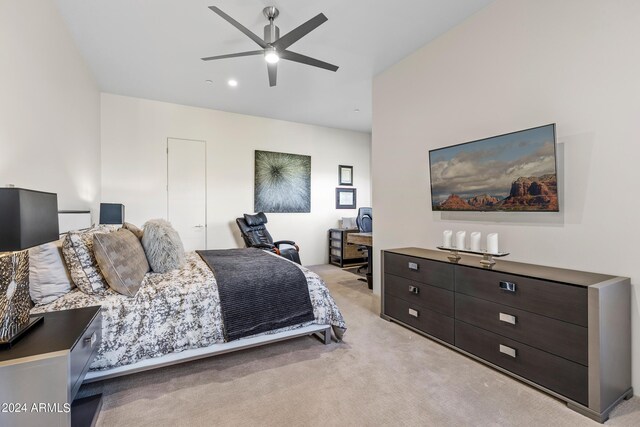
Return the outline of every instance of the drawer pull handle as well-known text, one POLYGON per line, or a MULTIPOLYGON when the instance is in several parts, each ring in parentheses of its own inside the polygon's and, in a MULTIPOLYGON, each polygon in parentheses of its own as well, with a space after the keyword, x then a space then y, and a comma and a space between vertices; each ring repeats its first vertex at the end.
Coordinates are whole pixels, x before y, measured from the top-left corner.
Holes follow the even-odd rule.
POLYGON ((415 295, 418 295, 420 291, 419 287, 414 286, 410 285, 409 288, 409 292, 415 295))
POLYGON ((408 311, 409 315, 418 318, 419 316, 419 312, 416 310, 410 308, 408 311))
POLYGON ((516 292, 516 283, 504 281, 500 281, 499 284, 500 289, 511 292, 516 292))
POLYGON ((516 324, 517 318, 516 316, 511 315, 499 312, 499 319, 500 321, 514 325, 516 324))
POLYGON ((90 337, 86 337, 84 340, 85 345, 89 345, 92 349, 97 339, 96 331, 95 333, 94 331, 90 337))
POLYGON ((504 354, 514 358, 516 358, 516 349, 500 344, 499 347, 499 351, 504 354))
POLYGON ((419 269, 419 265, 418 263, 410 262, 408 264, 408 268, 411 270, 418 271, 419 269))

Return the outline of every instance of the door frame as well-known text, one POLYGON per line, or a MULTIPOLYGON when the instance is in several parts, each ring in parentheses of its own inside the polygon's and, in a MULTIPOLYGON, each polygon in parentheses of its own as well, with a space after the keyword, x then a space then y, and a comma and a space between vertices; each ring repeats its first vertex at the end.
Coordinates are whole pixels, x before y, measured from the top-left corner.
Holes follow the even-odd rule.
POLYGON ((207 175, 208 168, 207 155, 208 151, 207 146, 207 140, 202 140, 189 138, 167 137, 166 140, 166 189, 166 215, 169 220, 169 140, 189 141, 194 142, 200 142, 204 143, 205 155, 204 161, 205 173, 205 216, 204 220, 205 236, 205 250, 208 249, 208 173, 207 175))

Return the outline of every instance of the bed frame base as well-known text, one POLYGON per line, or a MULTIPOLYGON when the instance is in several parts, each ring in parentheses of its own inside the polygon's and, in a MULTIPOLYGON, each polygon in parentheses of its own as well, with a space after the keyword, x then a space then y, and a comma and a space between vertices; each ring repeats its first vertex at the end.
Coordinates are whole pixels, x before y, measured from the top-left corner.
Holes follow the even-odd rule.
POLYGON ((208 347, 192 349, 140 361, 130 365, 122 366, 102 371, 91 371, 86 374, 84 384, 159 368, 222 354, 250 348, 309 335, 315 335, 326 345, 331 343, 331 325, 310 325, 305 327, 274 334, 269 334, 246 338, 224 343, 214 344, 208 347))

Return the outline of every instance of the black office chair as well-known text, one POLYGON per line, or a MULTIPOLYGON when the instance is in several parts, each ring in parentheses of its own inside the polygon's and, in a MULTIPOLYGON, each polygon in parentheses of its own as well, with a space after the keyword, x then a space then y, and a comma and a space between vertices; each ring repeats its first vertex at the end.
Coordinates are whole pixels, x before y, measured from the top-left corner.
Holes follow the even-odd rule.
MULTIPOLYGON (((362 207, 358 209, 358 214, 356 219, 356 223, 360 232, 372 232, 372 207, 362 207)), ((357 273, 364 269, 368 269, 368 263, 361 266, 357 269, 357 273)), ((365 246, 360 246, 359 249, 362 253, 366 251, 368 255, 368 248, 365 246)))
POLYGON ((236 222, 241 232, 246 247, 252 247, 269 250, 296 263, 301 264, 299 254, 299 247, 294 241, 286 240, 274 241, 267 229, 265 225, 268 222, 266 216, 262 211, 254 215, 244 214, 242 218, 236 218, 236 222))

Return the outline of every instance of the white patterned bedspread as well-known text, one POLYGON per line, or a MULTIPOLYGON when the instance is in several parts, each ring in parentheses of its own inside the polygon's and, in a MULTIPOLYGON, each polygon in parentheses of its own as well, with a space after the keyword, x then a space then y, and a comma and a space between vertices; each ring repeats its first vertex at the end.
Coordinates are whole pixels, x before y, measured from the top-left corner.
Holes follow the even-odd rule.
MULTIPOLYGON (((207 264, 194 252, 189 252, 185 268, 162 274, 148 273, 136 297, 127 297, 110 290, 103 296, 85 294, 77 289, 49 304, 34 307, 31 312, 38 313, 99 305, 102 305, 102 342, 90 370, 104 370, 167 354, 224 342, 223 322, 216 279, 207 264)), ((306 276, 316 321, 269 332, 273 333, 306 326, 313 323, 331 325, 337 338, 341 339, 346 327, 342 315, 321 278, 306 268, 299 266, 306 276)))

